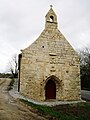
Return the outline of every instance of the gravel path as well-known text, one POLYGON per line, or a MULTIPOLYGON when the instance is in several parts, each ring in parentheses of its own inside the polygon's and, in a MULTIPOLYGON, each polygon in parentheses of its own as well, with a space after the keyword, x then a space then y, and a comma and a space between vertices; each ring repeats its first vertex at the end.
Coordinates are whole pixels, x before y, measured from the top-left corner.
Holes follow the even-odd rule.
POLYGON ((0 85, 0 120, 46 120, 46 119, 30 111, 29 109, 18 102, 14 96, 14 98, 11 96, 9 94, 7 90, 7 86, 9 85, 10 81, 10 79, 7 80, 7 79, 1 84, 0 85))

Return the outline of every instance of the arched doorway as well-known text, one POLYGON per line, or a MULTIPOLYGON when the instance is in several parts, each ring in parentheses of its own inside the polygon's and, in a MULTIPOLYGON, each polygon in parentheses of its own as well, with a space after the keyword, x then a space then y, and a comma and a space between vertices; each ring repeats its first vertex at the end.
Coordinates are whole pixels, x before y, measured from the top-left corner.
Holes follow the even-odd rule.
POLYGON ((55 82, 51 79, 47 81, 49 82, 46 83, 45 90, 45 94, 46 100, 49 99, 56 99, 56 86, 55 82))

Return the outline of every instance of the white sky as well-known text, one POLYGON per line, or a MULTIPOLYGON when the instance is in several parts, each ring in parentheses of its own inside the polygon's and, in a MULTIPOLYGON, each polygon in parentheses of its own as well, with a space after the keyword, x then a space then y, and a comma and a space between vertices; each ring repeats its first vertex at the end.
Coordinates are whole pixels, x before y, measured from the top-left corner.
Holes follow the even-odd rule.
POLYGON ((20 50, 26 47, 36 39, 40 34, 44 28, 45 22, 45 16, 46 14, 50 8, 49 6, 52 4, 53 6, 53 8, 56 13, 58 18, 58 22, 59 26, 58 27, 59 29, 64 35, 71 44, 75 49, 80 49, 90 45, 90 0, 0 0, 0 72, 6 72, 7 70, 7 65, 12 57, 15 53, 19 53, 20 50))

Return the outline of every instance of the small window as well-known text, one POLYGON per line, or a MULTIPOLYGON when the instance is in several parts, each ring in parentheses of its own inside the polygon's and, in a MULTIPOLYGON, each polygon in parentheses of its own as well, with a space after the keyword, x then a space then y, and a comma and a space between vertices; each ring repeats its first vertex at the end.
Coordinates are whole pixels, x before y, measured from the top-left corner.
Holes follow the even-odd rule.
POLYGON ((53 22, 54 21, 54 17, 52 16, 50 16, 50 22, 53 22))
POLYGON ((44 46, 41 47, 44 48, 44 46))

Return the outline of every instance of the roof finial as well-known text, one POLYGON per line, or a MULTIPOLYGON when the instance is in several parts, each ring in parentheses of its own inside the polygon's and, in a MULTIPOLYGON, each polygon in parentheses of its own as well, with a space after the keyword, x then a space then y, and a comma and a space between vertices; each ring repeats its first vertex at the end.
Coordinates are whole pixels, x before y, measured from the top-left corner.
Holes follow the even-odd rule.
POLYGON ((50 9, 51 8, 54 6, 50 5, 50 9))

